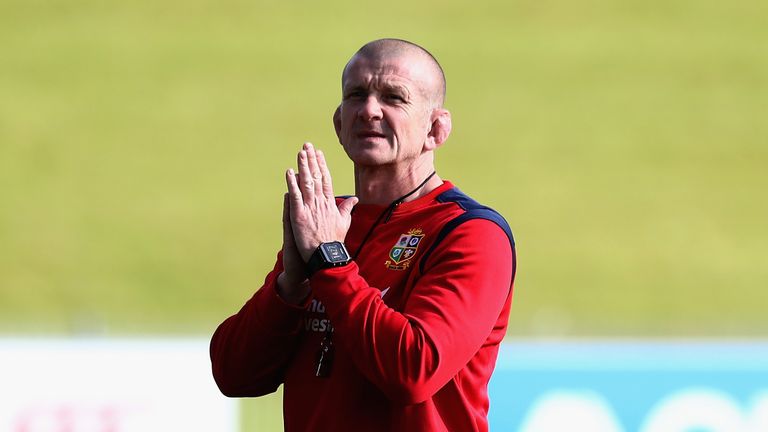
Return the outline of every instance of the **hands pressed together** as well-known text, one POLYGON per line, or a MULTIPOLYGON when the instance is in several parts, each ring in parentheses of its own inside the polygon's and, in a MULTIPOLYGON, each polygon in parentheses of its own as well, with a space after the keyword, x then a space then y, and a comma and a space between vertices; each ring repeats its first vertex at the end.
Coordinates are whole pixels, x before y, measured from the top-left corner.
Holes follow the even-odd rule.
POLYGON ((305 273, 305 264, 310 257, 321 243, 335 241, 343 242, 351 222, 351 211, 358 201, 356 197, 348 198, 337 206, 332 184, 332 179, 322 152, 315 149, 311 143, 305 143, 297 156, 298 172, 288 168, 286 175, 286 182, 288 191, 285 195, 283 213, 283 258, 284 272, 278 276, 278 292, 289 303, 300 303, 309 293, 309 286, 305 273))

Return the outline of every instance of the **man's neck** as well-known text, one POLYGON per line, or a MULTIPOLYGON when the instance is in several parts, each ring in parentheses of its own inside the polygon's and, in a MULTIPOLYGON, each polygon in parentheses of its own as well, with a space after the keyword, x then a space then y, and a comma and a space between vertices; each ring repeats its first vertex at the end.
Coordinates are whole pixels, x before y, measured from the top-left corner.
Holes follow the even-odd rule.
POLYGON ((418 188, 416 192, 406 198, 404 202, 411 201, 425 195, 444 183, 437 175, 432 176, 423 186, 419 187, 434 171, 432 164, 426 164, 418 167, 409 167, 405 169, 398 169, 394 166, 355 167, 355 183, 356 195, 363 204, 387 205, 418 188))

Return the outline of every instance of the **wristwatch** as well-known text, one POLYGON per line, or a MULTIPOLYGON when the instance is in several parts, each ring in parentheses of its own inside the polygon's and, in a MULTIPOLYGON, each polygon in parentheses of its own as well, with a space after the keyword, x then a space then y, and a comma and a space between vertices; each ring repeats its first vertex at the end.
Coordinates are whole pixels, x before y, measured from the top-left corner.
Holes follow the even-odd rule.
POLYGON ((347 250, 342 242, 334 241, 333 242, 321 243, 311 256, 306 264, 306 272, 309 279, 316 271, 323 269, 344 266, 350 263, 351 259, 347 250))

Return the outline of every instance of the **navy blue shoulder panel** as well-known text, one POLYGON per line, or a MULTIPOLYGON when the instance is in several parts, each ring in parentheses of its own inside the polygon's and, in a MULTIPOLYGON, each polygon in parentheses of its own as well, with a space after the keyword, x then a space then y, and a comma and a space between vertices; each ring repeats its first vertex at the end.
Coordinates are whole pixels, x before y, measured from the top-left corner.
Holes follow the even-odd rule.
POLYGON ((423 274, 425 262, 437 246, 458 226, 467 221, 474 219, 485 219, 493 222, 499 226, 505 233, 509 240, 514 255, 515 247, 515 243, 513 234, 507 222, 499 213, 492 209, 479 203, 468 196, 455 187, 442 193, 436 197, 436 200, 443 203, 452 202, 460 206, 465 212, 446 223, 441 230, 432 245, 422 257, 419 264, 419 270, 423 274))

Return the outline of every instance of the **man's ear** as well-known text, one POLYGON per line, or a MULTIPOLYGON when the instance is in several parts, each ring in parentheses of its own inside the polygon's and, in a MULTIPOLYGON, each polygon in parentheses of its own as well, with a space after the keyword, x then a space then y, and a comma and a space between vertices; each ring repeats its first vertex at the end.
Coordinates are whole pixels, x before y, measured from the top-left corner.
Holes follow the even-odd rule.
POLYGON ((450 111, 441 108, 434 110, 431 117, 432 119, 431 127, 427 135, 427 139, 425 143, 425 150, 434 150, 441 146, 447 139, 452 129, 452 123, 450 111))
POLYGON ((339 105, 336 109, 333 115, 333 122, 336 134, 339 141, 341 143, 341 105, 339 105))

